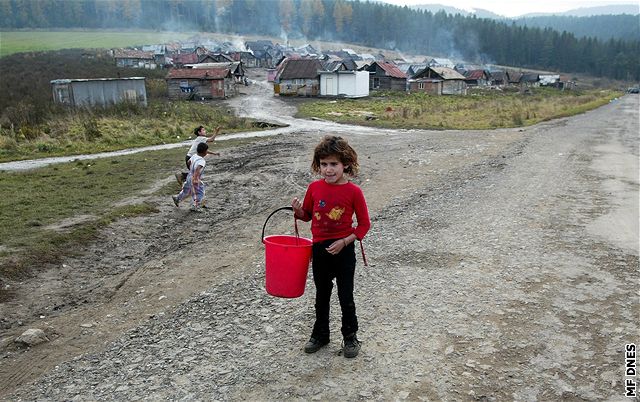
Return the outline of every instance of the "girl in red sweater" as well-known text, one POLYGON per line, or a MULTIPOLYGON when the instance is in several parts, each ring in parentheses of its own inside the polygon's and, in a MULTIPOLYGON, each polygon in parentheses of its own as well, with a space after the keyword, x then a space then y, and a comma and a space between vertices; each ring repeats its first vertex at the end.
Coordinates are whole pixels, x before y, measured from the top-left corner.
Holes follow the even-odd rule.
POLYGON ((370 221, 366 202, 361 189, 356 185, 350 182, 347 176, 356 176, 359 166, 356 153, 343 137, 327 136, 315 148, 311 168, 314 173, 319 174, 323 177, 311 183, 302 202, 297 198, 293 198, 292 205, 296 218, 305 221, 312 221, 311 230, 313 239, 312 266, 314 281, 316 288, 316 299, 315 303, 316 319, 310 339, 303 348, 306 353, 314 353, 330 342, 329 321, 330 301, 333 285, 332 279, 336 279, 339 300, 342 312, 342 323, 341 330, 344 340, 343 353, 346 358, 356 357, 360 349, 360 343, 357 338, 358 324, 353 294, 355 267, 356 263, 354 241, 362 239, 370 228, 370 221), (357 218, 357 225, 353 227, 353 214, 357 218))

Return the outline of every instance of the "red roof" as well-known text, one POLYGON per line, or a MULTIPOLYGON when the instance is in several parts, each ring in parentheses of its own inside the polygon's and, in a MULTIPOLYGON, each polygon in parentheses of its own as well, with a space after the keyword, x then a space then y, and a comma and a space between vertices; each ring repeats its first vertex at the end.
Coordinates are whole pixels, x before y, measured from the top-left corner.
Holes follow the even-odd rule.
POLYGON ((406 74, 400 70, 398 66, 392 63, 387 62, 377 61, 376 64, 382 68, 388 76, 390 76, 396 78, 407 78, 406 74))
POLYGON ((166 78, 169 79, 223 79, 230 76, 230 69, 171 69, 168 74, 166 78))
POLYGON ((470 70, 465 74, 465 78, 469 80, 479 80, 484 78, 484 70, 470 70))
POLYGON ((180 53, 182 54, 177 54, 172 56, 173 60, 174 63, 185 64, 194 64, 198 62, 198 55, 195 53, 180 53))

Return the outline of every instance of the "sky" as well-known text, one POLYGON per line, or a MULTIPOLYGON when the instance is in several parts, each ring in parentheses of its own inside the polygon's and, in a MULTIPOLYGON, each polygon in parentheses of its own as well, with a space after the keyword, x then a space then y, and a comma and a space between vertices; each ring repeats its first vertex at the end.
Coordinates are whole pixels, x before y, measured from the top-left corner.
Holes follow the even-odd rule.
POLYGON ((488 10, 500 15, 508 17, 514 17, 530 13, 560 13, 571 9, 600 6, 624 4, 631 4, 640 5, 640 0, 542 0, 439 0, 381 0, 388 3, 404 6, 404 5, 435 4, 439 4, 450 6, 469 11, 474 8, 478 8, 488 10))

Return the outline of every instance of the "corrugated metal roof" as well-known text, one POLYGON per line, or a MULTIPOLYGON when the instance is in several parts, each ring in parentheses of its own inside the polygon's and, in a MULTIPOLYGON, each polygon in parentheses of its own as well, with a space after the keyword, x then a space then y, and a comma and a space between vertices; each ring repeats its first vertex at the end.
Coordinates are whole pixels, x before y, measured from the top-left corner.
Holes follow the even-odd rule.
POLYGON ((198 55, 195 53, 183 53, 179 54, 173 55, 173 59, 174 63, 191 64, 197 63, 198 59, 198 55))
POLYGON ((148 51, 143 51, 132 49, 115 49, 114 52, 114 58, 126 58, 149 59, 154 59, 154 52, 148 51))
POLYGON ((166 78, 167 79, 223 79, 231 75, 229 69, 171 69, 166 78))
POLYGON ((287 59, 285 64, 280 72, 279 79, 295 79, 314 78, 318 77, 320 69, 322 71, 322 66, 319 60, 315 59, 287 59))
POLYGON ((480 80, 484 78, 485 74, 484 75, 484 70, 470 70, 472 71, 467 71, 464 75, 466 79, 471 80, 480 80))
POLYGON ((74 82, 78 82, 101 81, 111 81, 134 80, 145 80, 145 77, 126 77, 122 78, 101 78, 79 79, 57 79, 49 81, 52 84, 64 84, 74 82))
POLYGON ((386 62, 378 61, 373 64, 376 64, 385 71, 386 75, 396 78, 407 78, 406 74, 401 71, 398 67, 398 66, 392 63, 386 62))
POLYGON ((465 77, 456 71, 450 68, 444 67, 431 67, 429 68, 441 77, 446 80, 450 80, 457 79, 463 80, 466 78, 465 77))

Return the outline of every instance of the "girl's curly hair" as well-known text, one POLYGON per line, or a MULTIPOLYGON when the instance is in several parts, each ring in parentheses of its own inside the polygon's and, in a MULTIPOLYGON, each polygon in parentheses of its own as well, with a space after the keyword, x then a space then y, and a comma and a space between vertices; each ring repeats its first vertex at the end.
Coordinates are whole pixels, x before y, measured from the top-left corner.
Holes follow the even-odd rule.
POLYGON ((357 158, 357 154, 353 148, 348 143, 343 137, 327 135, 321 141, 315 148, 311 169, 316 174, 320 173, 320 159, 324 159, 331 156, 335 156, 345 167, 344 172, 349 175, 356 176, 359 170, 359 166, 357 158))

